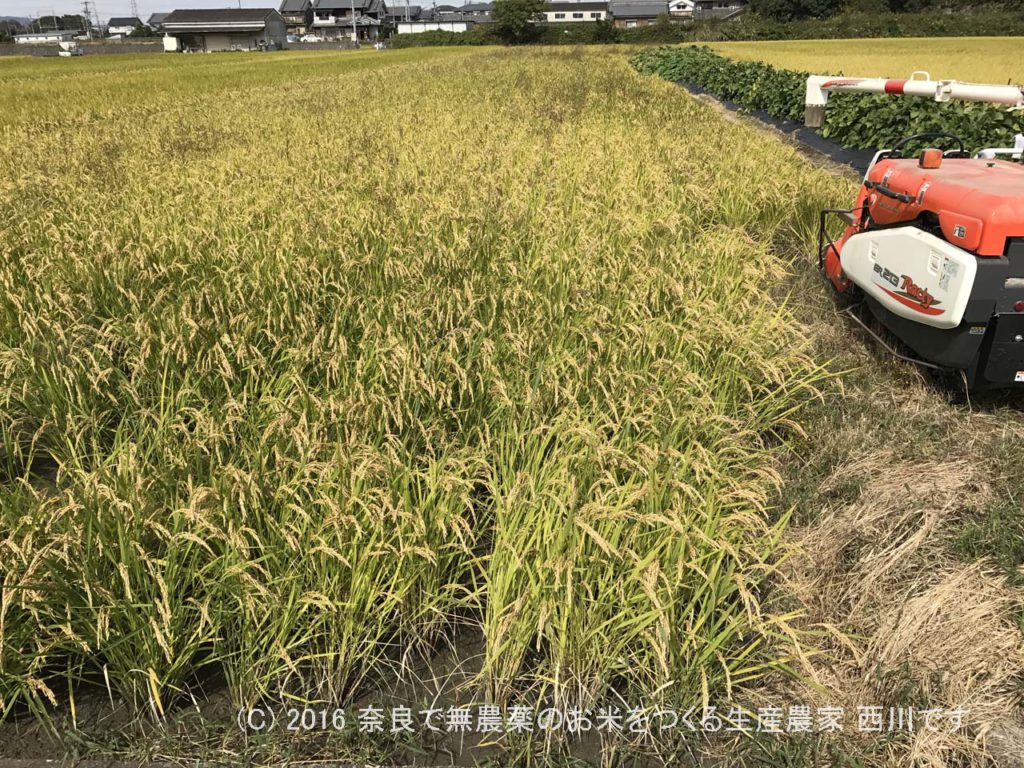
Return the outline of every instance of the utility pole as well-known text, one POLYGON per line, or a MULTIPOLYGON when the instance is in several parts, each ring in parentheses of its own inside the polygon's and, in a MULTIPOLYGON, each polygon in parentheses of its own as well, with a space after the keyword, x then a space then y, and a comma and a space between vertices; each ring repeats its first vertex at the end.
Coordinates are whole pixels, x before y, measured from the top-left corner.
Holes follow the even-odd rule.
POLYGON ((352 41, 354 45, 358 45, 358 37, 356 24, 355 5, 355 0, 351 0, 352 24, 352 41))
POLYGON ((92 40, 92 23, 90 7, 90 0, 83 0, 82 7, 83 5, 83 18, 86 32, 88 40, 92 40))
POLYGON ((132 17, 137 19, 139 14, 137 0, 131 0, 130 5, 130 12, 132 17))

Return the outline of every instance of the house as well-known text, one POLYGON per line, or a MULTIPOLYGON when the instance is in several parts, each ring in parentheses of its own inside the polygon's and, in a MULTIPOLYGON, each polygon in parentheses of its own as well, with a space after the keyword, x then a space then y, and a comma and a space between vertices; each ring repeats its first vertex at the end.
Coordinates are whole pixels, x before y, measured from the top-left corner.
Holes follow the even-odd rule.
POLYGON ((492 7, 490 2, 483 2, 479 3, 468 3, 457 9, 457 12, 461 14, 462 19, 484 22, 490 20, 492 7))
POLYGON ((747 5, 747 0, 694 0, 693 19, 726 19, 741 13, 747 5))
POLYGON ((285 40, 285 23, 280 13, 274 8, 228 8, 224 9, 180 9, 170 12, 163 21, 164 41, 165 50, 198 51, 263 50, 283 47, 285 40))
POLYGON ((138 27, 144 26, 141 20, 136 17, 113 17, 109 19, 107 26, 107 33, 108 37, 124 37, 129 35, 138 27))
POLYGON ((669 14, 673 19, 686 19, 692 17, 694 9, 694 0, 669 0, 668 4, 669 14))
POLYGON ((400 22, 408 22, 417 21, 421 19, 423 15, 423 10, 421 6, 415 5, 407 5, 403 4, 395 4, 388 6, 386 14, 386 19, 390 24, 394 25, 400 22))
POLYGON ((616 27, 625 28, 632 28, 651 25, 655 23, 659 16, 668 16, 668 1, 658 2, 651 2, 647 0, 611 0, 610 11, 616 27))
POLYGON ((80 30, 45 30, 47 31, 31 32, 14 35, 15 44, 31 44, 54 43, 66 42, 74 40, 78 36, 84 33, 80 30))
POLYGON ((313 9, 312 29, 317 34, 331 40, 350 39, 354 33, 359 41, 375 40, 379 35, 381 26, 385 19, 387 11, 383 0, 316 0, 313 9))
POLYGON ((545 21, 552 23, 594 22, 606 19, 609 14, 607 2, 596 2, 589 0, 585 0, 578 2, 549 2, 547 8, 544 13, 545 21))
POLYGON ((458 33, 465 32, 474 27, 476 22, 469 20, 437 21, 426 20, 418 20, 409 22, 399 21, 396 25, 396 33, 400 35, 403 34, 413 34, 432 31, 444 31, 458 33))
POLYGON ((279 11, 286 25, 287 34, 299 36, 307 33, 312 25, 313 13, 313 8, 311 0, 283 0, 279 11))
POLYGON ((152 13, 146 21, 146 25, 155 31, 161 31, 163 21, 168 14, 166 13, 152 13))

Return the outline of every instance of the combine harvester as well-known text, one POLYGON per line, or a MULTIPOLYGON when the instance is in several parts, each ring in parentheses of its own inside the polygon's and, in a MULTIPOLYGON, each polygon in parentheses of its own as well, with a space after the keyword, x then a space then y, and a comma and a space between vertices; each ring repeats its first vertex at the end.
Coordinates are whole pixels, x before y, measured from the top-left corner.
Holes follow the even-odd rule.
MULTIPOLYGON (((849 307, 846 312, 896 356, 937 371, 957 373, 969 391, 1024 387, 1024 163, 1024 136, 1017 135, 1014 147, 983 149, 972 157, 959 137, 944 132, 911 135, 890 148, 876 153, 866 173, 854 208, 822 210, 819 231, 819 266, 839 294, 860 298, 879 322, 913 351, 914 356, 901 354, 872 332, 849 307), (840 216, 847 226, 836 242, 827 232, 828 216, 840 216), (923 149, 917 157, 905 157, 902 148, 927 141, 947 147, 923 149)), ((915 72, 910 80, 808 77, 804 123, 820 128, 830 92, 857 92, 996 103, 1013 108, 1024 108, 1024 90, 1019 86, 974 84, 933 80, 925 73, 915 72)))

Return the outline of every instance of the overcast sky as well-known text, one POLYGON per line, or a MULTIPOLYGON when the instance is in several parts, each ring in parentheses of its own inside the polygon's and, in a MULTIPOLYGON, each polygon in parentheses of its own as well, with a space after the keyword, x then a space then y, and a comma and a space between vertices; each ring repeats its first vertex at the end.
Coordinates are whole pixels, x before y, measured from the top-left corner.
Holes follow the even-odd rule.
MULTIPOLYGON (((82 13, 82 4, 73 0, 0 0, 0 16, 36 17, 53 13, 57 15, 82 13)), ((239 1, 211 0, 137 0, 139 15, 144 22, 151 13, 168 11, 178 8, 212 8, 239 7, 239 1)), ((128 16, 131 12, 131 0, 94 0, 101 23, 105 23, 110 16, 128 16)), ((241 7, 278 7, 281 0, 241 0, 241 7)))

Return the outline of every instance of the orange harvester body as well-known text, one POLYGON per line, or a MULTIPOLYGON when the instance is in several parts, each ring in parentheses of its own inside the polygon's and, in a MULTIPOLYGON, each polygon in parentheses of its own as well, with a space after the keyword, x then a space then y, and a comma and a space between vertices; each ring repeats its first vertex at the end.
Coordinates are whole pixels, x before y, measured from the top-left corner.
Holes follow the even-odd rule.
POLYGON ((870 311, 914 352, 916 359, 931 367, 963 372, 970 389, 1024 388, 1024 165, 1018 162, 950 155, 928 148, 919 157, 881 156, 866 175, 854 207, 846 213, 848 225, 840 238, 822 248, 822 270, 839 293, 862 295, 870 311))
MULTIPOLYGON (((894 199, 862 185, 854 209, 862 211, 836 244, 839 251, 848 237, 861 231, 864 224, 874 227, 913 222, 926 213, 935 215, 945 240, 980 257, 1001 257, 1005 255, 1008 239, 1024 236, 1024 164, 1000 160, 946 159, 936 168, 922 168, 916 159, 884 159, 875 164, 867 178, 869 182, 912 197, 911 203, 894 199)), ((843 278, 837 252, 830 250, 826 255, 826 273, 838 291, 846 291, 850 282, 843 278)))

